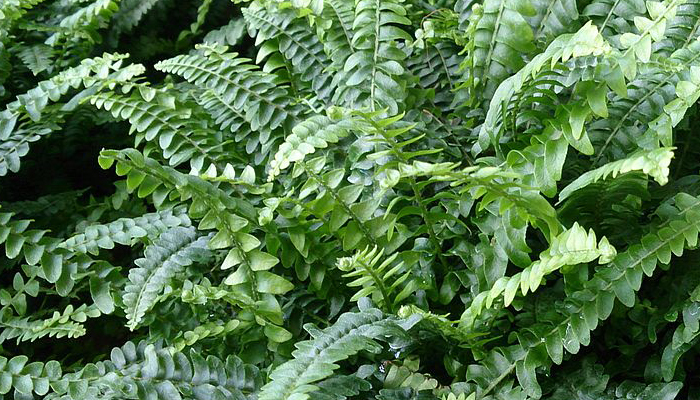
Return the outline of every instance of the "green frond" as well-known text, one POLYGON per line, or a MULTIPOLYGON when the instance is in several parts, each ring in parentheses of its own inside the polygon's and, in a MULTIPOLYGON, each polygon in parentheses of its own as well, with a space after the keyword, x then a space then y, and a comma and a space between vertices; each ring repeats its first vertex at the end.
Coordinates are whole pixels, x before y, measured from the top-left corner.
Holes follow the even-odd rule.
POLYGON ((83 324, 88 318, 94 318, 98 317, 102 314, 96 306, 88 306, 84 304, 76 308, 69 304, 62 312, 54 311, 53 315, 49 318, 33 320, 29 317, 21 318, 8 315, 0 314, 0 327, 4 328, 0 334, 0 343, 8 340, 15 339, 18 344, 27 341, 34 341, 44 337, 59 338, 76 338, 85 335, 86 330, 83 324))
POLYGON ((523 56, 534 50, 534 34, 526 18, 535 15, 536 11, 530 1, 486 0, 483 4, 471 38, 474 47, 466 57, 462 68, 469 68, 473 90, 479 89, 485 91, 481 97, 486 101, 490 100, 497 86, 508 76, 513 72, 519 70, 525 63, 523 56))
POLYGON ((405 51, 397 44, 411 42, 411 37, 400 25, 410 25, 410 21, 406 17, 406 11, 399 1, 357 0, 355 6, 355 16, 352 27, 353 33, 351 44, 355 51, 346 58, 343 68, 345 72, 353 71, 344 84, 350 87, 358 87, 362 92, 358 106, 368 106, 372 111, 387 108, 389 113, 393 115, 399 112, 402 107, 401 103, 406 95, 404 85, 402 81, 406 72, 403 66, 406 55, 405 51))
POLYGON ((205 169, 210 165, 220 161, 223 156, 218 154, 223 152, 221 148, 223 140, 211 129, 200 122, 192 121, 192 110, 184 104, 178 102, 164 91, 158 91, 148 88, 134 92, 130 96, 126 96, 112 93, 99 93, 89 97, 90 103, 99 109, 103 109, 110 112, 115 118, 128 120, 137 135, 137 143, 144 139, 150 142, 156 142, 162 153, 164 158, 168 160, 170 165, 177 166, 189 160, 192 168, 197 170, 205 169), (156 102, 152 102, 155 96, 156 102))
POLYGON ((700 57, 700 41, 695 41, 686 48, 677 50, 669 59, 672 67, 663 71, 654 70, 645 77, 644 86, 640 87, 632 84, 626 100, 613 102, 616 106, 610 108, 610 115, 616 117, 591 123, 591 139, 599 154, 594 161, 612 158, 637 147, 652 149, 658 147, 660 143, 666 147, 672 143, 671 129, 681 121, 690 106, 697 100, 698 92, 697 87, 700 71, 698 64, 700 57), (646 125, 638 124, 642 120, 646 125))
POLYGON ((434 90, 435 96, 432 100, 435 104, 447 110, 453 101, 453 97, 450 92, 455 89, 459 79, 458 71, 460 62, 460 57, 458 56, 459 48, 455 45, 446 41, 442 41, 435 44, 428 44, 423 51, 416 51, 407 62, 412 74, 417 77, 422 88, 434 90))
POLYGON ((202 230, 216 229, 216 234, 207 242, 211 250, 230 249, 220 268, 225 270, 235 267, 239 267, 224 280, 226 284, 235 287, 240 296, 257 301, 264 298, 268 305, 266 310, 276 310, 265 317, 274 318, 281 312, 273 295, 283 294, 293 289, 293 284, 282 276, 269 271, 280 261, 275 256, 259 249, 262 241, 250 233, 257 221, 256 211, 251 204, 242 199, 231 197, 215 185, 192 175, 185 175, 169 167, 163 166, 133 149, 117 151, 102 151, 100 160, 103 168, 108 168, 116 161, 118 175, 127 175, 127 185, 130 190, 138 189, 145 196, 151 195, 156 196, 162 201, 173 193, 182 199, 190 202, 188 214, 191 218, 200 220, 197 229, 202 230), (270 301, 276 306, 269 306, 270 301))
POLYGON ((337 363, 361 351, 367 351, 373 353, 381 352, 382 346, 376 341, 390 332, 394 335, 401 334, 403 330, 393 318, 384 316, 382 312, 369 306, 367 301, 360 301, 360 312, 342 314, 334 325, 323 330, 317 328, 310 324, 304 326, 313 339, 296 343, 296 350, 292 353, 293 359, 275 368, 270 374, 270 382, 263 386, 258 396, 258 400, 275 400, 306 399, 310 398, 310 394, 319 388, 313 384, 332 375, 333 371, 338 368, 337 363))
POLYGON ((63 40, 75 40, 75 36, 87 38, 90 41, 99 42, 100 38, 96 31, 99 26, 110 19, 119 9, 119 0, 93 0, 90 4, 79 8, 70 14, 62 18, 59 25, 62 29, 48 38, 45 43, 52 46, 58 45, 63 40))
POLYGON ((303 161, 306 156, 313 153, 319 148, 326 148, 329 144, 336 143, 341 139, 348 135, 355 125, 354 121, 346 116, 342 111, 336 111, 329 108, 328 116, 318 115, 309 118, 295 126, 292 130, 292 134, 286 137, 284 143, 280 145, 271 162, 270 161, 268 181, 271 181, 292 163, 303 161))
POLYGON ((621 174, 633 171, 640 171, 654 178, 661 185, 668 183, 669 166, 673 157, 673 148, 661 148, 649 151, 639 151, 622 160, 611 162, 581 175, 559 192, 559 202, 563 201, 576 191, 600 180, 606 179, 609 175, 614 178, 621 174))
POLYGON ((346 283, 350 287, 361 287, 350 300, 356 301, 364 297, 371 297, 382 301, 380 302, 390 313, 404 299, 413 293, 417 288, 416 282, 411 277, 413 271, 405 265, 405 261, 398 259, 398 252, 384 258, 384 252, 375 247, 365 249, 352 256, 338 259, 336 263, 338 269, 345 272, 343 278, 353 278, 352 282, 346 283))
POLYGON ((533 28, 533 33, 536 41, 547 43, 560 35, 572 32, 578 28, 579 12, 576 0, 533 0, 532 2, 537 14, 528 20, 533 28))
POLYGON ((661 371, 665 381, 671 381, 674 377, 677 365, 681 357, 692 348, 697 341, 697 337, 700 336, 700 305, 698 295, 698 286, 690 294, 689 299, 683 303, 681 313, 683 320, 674 331, 670 341, 664 348, 661 358, 661 371))
POLYGON ((110 249, 114 248, 115 243, 123 245, 131 245, 135 239, 148 238, 152 240, 164 233, 172 228, 182 226, 186 227, 192 225, 184 207, 177 207, 173 209, 166 209, 158 212, 148 213, 136 218, 121 218, 106 224, 98 224, 87 226, 84 231, 73 236, 60 243, 58 247, 73 252, 97 255, 100 249, 110 249))
POLYGON ((410 388, 416 391, 423 391, 435 389, 438 385, 438 381, 428 375, 417 372, 420 367, 420 359, 413 360, 407 359, 402 365, 392 364, 387 371, 384 383, 384 388, 389 389, 410 388))
POLYGON ((585 7, 582 14, 591 21, 608 37, 627 32, 632 32, 634 24, 633 20, 635 16, 646 13, 646 8, 643 0, 595 0, 585 7))
POLYGON ((154 67, 161 71, 182 76, 186 80, 198 86, 210 89, 217 93, 236 110, 244 114, 247 121, 253 130, 272 130, 294 120, 294 111, 285 86, 281 86, 274 75, 258 71, 253 65, 247 63, 249 59, 239 58, 236 53, 224 53, 220 47, 214 48, 202 47, 206 55, 183 55, 157 63, 154 67))
POLYGON ((170 348, 171 348, 171 353, 181 352, 185 347, 191 346, 201 340, 210 339, 226 335, 230 333, 240 326, 241 322, 235 319, 232 319, 225 323, 221 321, 211 321, 198 326, 192 330, 182 332, 173 338, 170 348))
POLYGON ((156 398, 190 398, 198 400, 211 399, 247 399, 246 394, 258 390, 261 385, 260 373, 256 367, 242 362, 238 357, 231 356, 223 360, 214 356, 202 356, 195 351, 171 353, 169 348, 163 347, 160 343, 149 344, 144 341, 136 345, 128 341, 124 346, 112 349, 109 360, 88 365, 77 372, 66 374, 51 382, 55 392, 54 399, 70 400, 117 399, 127 396, 136 398, 140 396, 156 398))
POLYGON ((527 295, 528 291, 533 292, 541 285, 544 277, 565 266, 586 263, 599 259, 601 265, 610 262, 617 254, 615 249, 604 235, 598 243, 594 230, 587 231, 576 223, 571 228, 554 237, 548 249, 540 254, 540 258, 522 271, 510 277, 504 277, 495 282, 489 291, 482 292, 475 296, 471 304, 462 314, 460 318, 462 326, 472 327, 477 317, 487 308, 491 308, 495 301, 503 297, 503 305, 507 307, 511 304, 519 288, 523 296, 527 295))
POLYGON ((50 46, 39 44, 37 45, 24 47, 19 51, 18 56, 27 67, 31 70, 34 75, 37 75, 44 71, 52 69, 52 58, 55 56, 54 51, 50 46))
POLYGON ((122 33, 131 31, 142 19, 160 0, 120 0, 118 10, 113 17, 111 23, 112 25, 113 35, 117 37, 122 33))
POLYGON ((198 235, 195 228, 175 227, 163 233, 150 245, 144 251, 144 258, 135 260, 136 267, 129 270, 129 283, 125 287, 122 295, 129 328, 133 330, 139 325, 143 317, 157 302, 157 297, 176 274, 183 272, 185 268, 197 260, 201 261, 206 258, 207 245, 211 237, 198 235))
POLYGON ((331 83, 331 76, 324 71, 330 64, 324 51, 323 45, 304 18, 297 18, 293 10, 268 10, 269 5, 264 5, 258 2, 253 2, 250 6, 242 10, 251 35, 256 38, 256 43, 267 43, 258 55, 258 63, 262 56, 269 56, 270 52, 275 51, 281 53, 283 57, 291 63, 295 75, 314 93, 322 99, 326 99, 332 96, 333 87, 331 83))
MULTIPOLYGON (((501 132, 504 128, 503 123, 510 118, 509 111, 519 111, 512 108, 510 104, 513 98, 543 69, 553 69, 557 64, 566 62, 570 59, 581 57, 602 55, 611 52, 610 46, 601 36, 596 27, 591 24, 587 24, 576 33, 561 35, 550 44, 545 51, 536 56, 515 74, 502 82, 498 87, 492 97, 481 134, 490 136, 491 144, 496 145, 500 139, 501 132)), ((577 127, 573 117, 568 122, 574 137, 579 137, 581 128, 577 127)))
POLYGON ((240 43, 246 35, 246 28, 244 19, 239 17, 231 19, 228 24, 216 30, 213 30, 207 33, 203 40, 204 43, 217 44, 223 46, 234 46, 240 43))
POLYGON ((679 48, 684 48, 697 39, 700 34, 698 30, 700 27, 700 1, 696 0, 687 0, 679 5, 676 11, 675 17, 669 20, 666 30, 664 39, 660 42, 655 44, 655 51, 667 55, 679 48))

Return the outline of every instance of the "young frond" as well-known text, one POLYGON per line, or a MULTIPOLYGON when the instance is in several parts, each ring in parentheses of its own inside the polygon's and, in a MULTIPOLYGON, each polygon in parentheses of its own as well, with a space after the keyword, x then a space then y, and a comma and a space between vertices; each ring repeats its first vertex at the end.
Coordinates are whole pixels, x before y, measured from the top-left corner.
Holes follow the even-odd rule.
POLYGON ((346 284, 350 287, 361 287, 350 300, 356 301, 364 297, 371 297, 381 301, 380 303, 391 313, 397 305, 416 290, 417 284, 412 277, 412 271, 403 260, 398 259, 399 254, 395 253, 385 258, 383 250, 374 247, 358 252, 351 257, 337 259, 336 265, 341 271, 346 272, 342 277, 355 279, 346 284))

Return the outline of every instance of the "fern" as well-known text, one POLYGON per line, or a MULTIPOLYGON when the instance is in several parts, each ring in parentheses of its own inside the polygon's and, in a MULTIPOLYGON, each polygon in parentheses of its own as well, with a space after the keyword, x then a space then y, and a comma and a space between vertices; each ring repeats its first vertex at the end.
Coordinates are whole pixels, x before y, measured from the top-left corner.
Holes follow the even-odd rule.
POLYGON ((697 254, 700 214, 697 124, 700 93, 700 3, 696 0, 334 0, 254 1, 7 0, 0 3, 0 215, 0 397, 56 399, 267 399, 378 400, 673 399, 697 393, 698 292, 697 254))
POLYGON ((115 244, 130 245, 134 239, 147 237, 153 239, 171 228, 182 226, 189 226, 191 223, 183 207, 179 207, 175 209, 167 209, 160 212, 145 214, 136 218, 121 218, 107 224, 97 224, 86 227, 84 232, 75 235, 62 242, 57 246, 74 252, 98 255, 99 249, 113 249, 115 244))
MULTIPOLYGON (((264 6, 255 2, 242 11, 251 32, 251 36, 255 37, 258 43, 266 42, 270 45, 277 41, 278 50, 285 59, 290 61, 294 72, 299 75, 299 79, 303 82, 307 82, 311 90, 321 98, 331 97, 333 88, 331 82, 331 77, 324 71, 329 63, 323 50, 323 46, 316 36, 309 28, 308 24, 301 19, 295 17, 292 10, 273 13, 268 12, 264 6)), ((260 52, 258 56, 258 62, 264 53, 260 52)))
POLYGON ((609 175, 614 178, 619 174, 623 174, 632 171, 641 171, 653 177, 661 186, 668 182, 669 167, 673 153, 672 149, 666 148, 662 148, 646 152, 642 151, 636 153, 625 159, 609 163, 603 166, 585 173, 559 192, 559 202, 563 201, 570 196, 573 192, 602 179, 606 179, 609 175))
POLYGON ((491 98, 497 86, 513 71, 520 69, 524 64, 522 55, 534 50, 533 42, 534 36, 532 29, 525 18, 529 16, 534 16, 536 12, 533 6, 529 1, 519 2, 513 2, 501 0, 489 0, 484 3, 473 34, 474 48, 467 57, 463 66, 469 68, 473 87, 485 90, 483 98, 487 100, 491 98))
POLYGON ((158 296, 175 274, 182 272, 193 260, 202 259, 206 256, 200 253, 205 250, 209 238, 205 236, 197 237, 195 229, 174 228, 165 232, 150 246, 144 250, 144 258, 137 259, 135 263, 139 268, 132 268, 129 272, 130 283, 125 286, 123 297, 128 323, 128 327, 132 330, 138 326, 146 312, 152 308, 156 301, 158 296))
POLYGON ((406 12, 400 2, 388 2, 368 1, 357 0, 355 6, 355 16, 352 27, 354 33, 351 41, 354 51, 345 61, 343 68, 345 72, 354 71, 349 75, 345 84, 351 87, 357 86, 364 94, 358 99, 360 104, 367 104, 372 111, 387 107, 390 114, 396 114, 399 110, 399 102, 405 97, 403 85, 397 78, 405 74, 405 70, 401 64, 406 57, 404 51, 397 46, 397 41, 411 41, 410 35, 400 27, 411 23, 405 16, 406 12))
POLYGON ((470 306, 462 313, 461 322, 464 326, 473 326, 476 319, 482 312, 483 308, 490 308, 495 300, 503 296, 503 306, 510 306, 519 288, 524 296, 530 291, 534 292, 540 285, 545 276, 566 265, 573 265, 590 262, 598 258, 601 264, 609 262, 616 256, 616 249, 609 244, 608 239, 603 236, 597 244, 595 234, 591 229, 588 233, 576 223, 571 228, 565 231, 553 239, 550 248, 546 251, 540 254, 540 258, 522 271, 510 277, 504 277, 495 282, 489 292, 483 292, 475 296, 470 306))
POLYGON ((278 399, 303 398, 309 397, 308 393, 318 389, 313 384, 331 375, 333 370, 337 368, 337 363, 363 350, 376 353, 382 349, 376 339, 388 332, 396 333, 403 330, 396 322, 386 318, 379 310, 372 308, 365 302, 360 302, 361 311, 357 313, 351 313, 345 314, 331 327, 321 330, 312 326, 306 327, 314 339, 298 343, 297 348, 293 353, 294 358, 286 363, 279 366, 270 374, 271 381, 262 388, 259 396, 260 400, 278 399))
POLYGON ((355 301, 366 296, 381 297, 382 303, 391 313, 394 309, 395 305, 408 296, 416 288, 416 284, 410 277, 412 271, 405 269, 403 261, 395 262, 399 254, 394 254, 383 259, 384 253, 375 249, 366 249, 349 258, 342 258, 337 261, 337 265, 340 270, 347 272, 343 277, 356 279, 346 285, 353 287, 362 287, 350 301, 355 301), (398 288, 402 288, 400 292, 394 294, 398 288))

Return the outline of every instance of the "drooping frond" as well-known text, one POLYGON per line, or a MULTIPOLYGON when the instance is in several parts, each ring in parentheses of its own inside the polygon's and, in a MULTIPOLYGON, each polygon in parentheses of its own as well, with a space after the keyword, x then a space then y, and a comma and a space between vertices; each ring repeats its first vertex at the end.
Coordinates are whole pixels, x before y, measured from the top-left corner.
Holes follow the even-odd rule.
POLYGON ((673 149, 669 148, 661 148, 656 150, 646 151, 640 151, 625 159, 612 162, 583 174, 560 191, 559 196, 559 202, 563 201, 567 198, 574 192, 599 180, 605 179, 610 175, 613 179, 618 175, 633 171, 641 171, 655 179, 661 185, 668 183, 669 166, 673 157, 673 149))
POLYGON ((100 249, 112 249, 115 244, 130 245, 134 239, 147 237, 152 240, 171 229, 180 226, 190 226, 191 222, 184 207, 178 207, 174 209, 166 209, 158 212, 150 213, 134 218, 121 218, 109 223, 92 225, 85 228, 83 232, 77 234, 60 243, 58 247, 75 252, 97 255, 100 249))
POLYGON ((587 231, 575 223, 571 228, 563 232, 553 239, 549 248, 540 254, 540 258, 522 271, 510 277, 504 277, 495 282, 489 291, 480 293, 474 298, 471 304, 461 315, 461 323, 468 327, 473 326, 475 320, 482 313, 484 308, 490 308, 494 302, 502 296, 504 306, 510 306, 519 289, 525 296, 529 291, 534 292, 542 283, 545 276, 567 265, 573 265, 590 262, 598 259, 601 264, 609 263, 616 255, 616 250, 604 236, 597 243, 596 234, 591 230, 587 231))

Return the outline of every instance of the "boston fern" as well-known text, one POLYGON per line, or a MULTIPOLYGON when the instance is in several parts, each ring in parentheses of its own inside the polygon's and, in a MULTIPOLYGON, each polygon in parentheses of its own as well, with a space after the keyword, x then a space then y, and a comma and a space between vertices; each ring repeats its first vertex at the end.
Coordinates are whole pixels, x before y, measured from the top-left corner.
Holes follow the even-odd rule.
POLYGON ((700 371, 700 258, 695 251, 700 233, 700 142, 693 133, 700 120, 700 1, 694 0, 1 0, 0 17, 0 399, 475 400, 698 399, 700 371))

